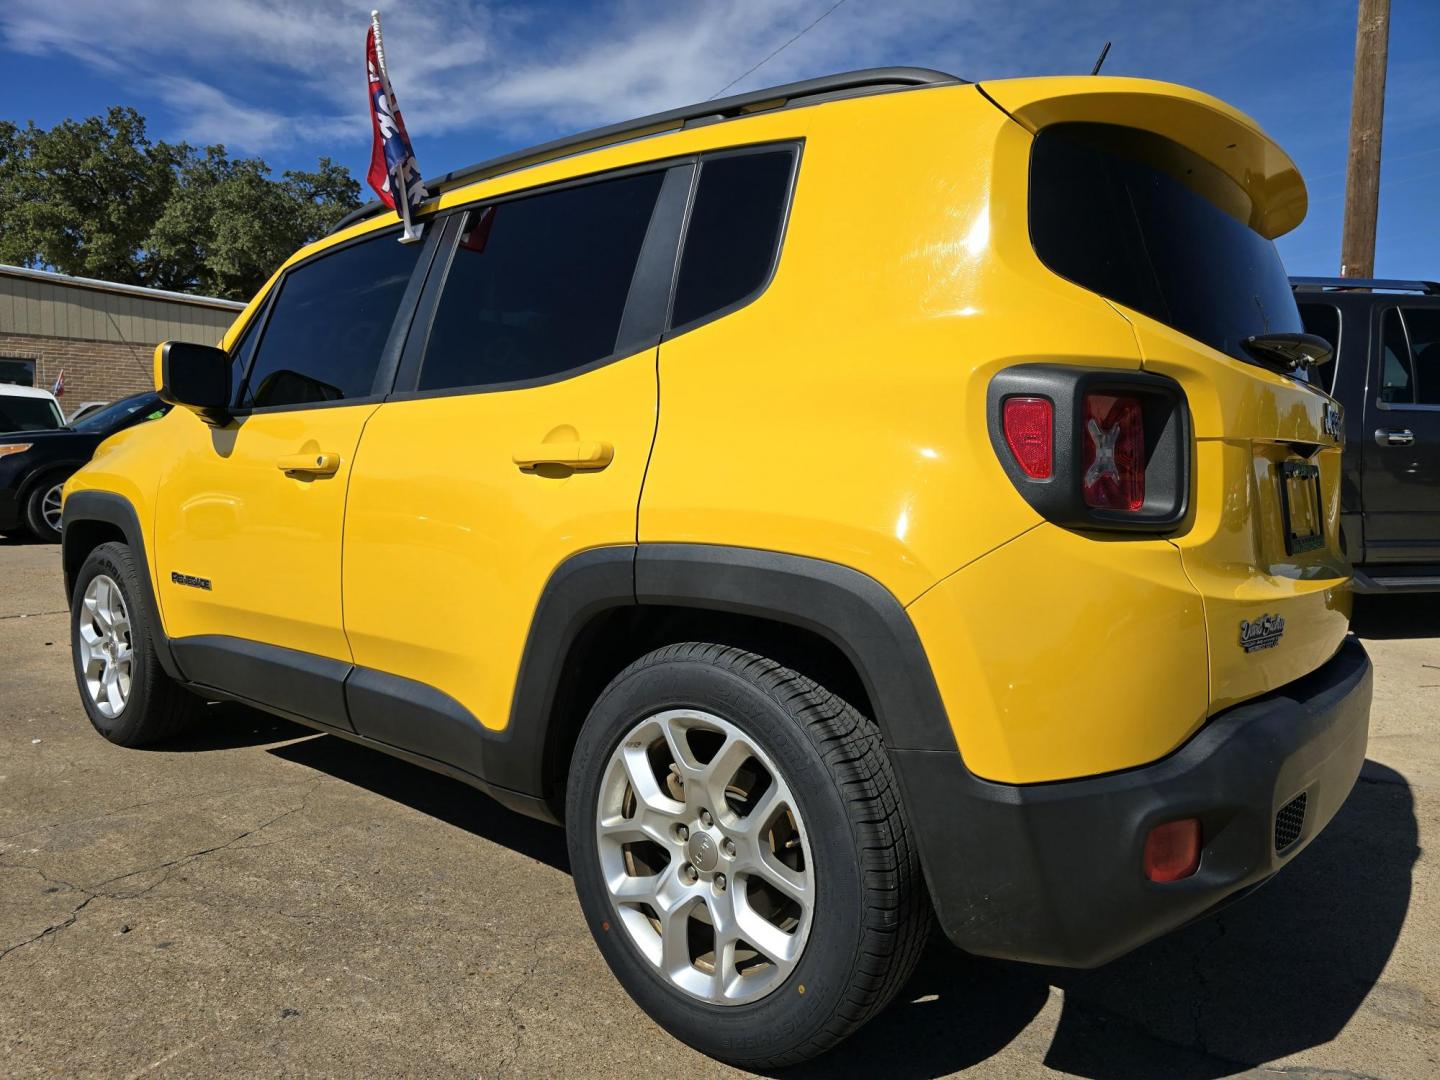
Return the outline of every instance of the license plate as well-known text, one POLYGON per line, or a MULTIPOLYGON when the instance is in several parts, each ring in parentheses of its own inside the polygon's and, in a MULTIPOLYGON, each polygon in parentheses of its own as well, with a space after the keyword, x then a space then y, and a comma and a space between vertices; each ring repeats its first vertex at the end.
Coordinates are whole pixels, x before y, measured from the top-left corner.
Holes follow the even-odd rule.
POLYGON ((1323 547, 1325 542, 1321 514, 1320 471, 1318 466, 1308 462, 1291 460, 1280 463, 1281 497, 1284 534, 1287 554, 1293 555, 1323 547))

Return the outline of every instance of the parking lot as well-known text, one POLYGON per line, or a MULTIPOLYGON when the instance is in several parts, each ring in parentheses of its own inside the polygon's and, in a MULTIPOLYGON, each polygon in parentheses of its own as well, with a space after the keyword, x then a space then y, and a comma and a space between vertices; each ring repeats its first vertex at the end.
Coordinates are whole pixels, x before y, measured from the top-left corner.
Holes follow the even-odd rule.
MULTIPOLYGON (((562 832, 511 814, 464 786, 370 751, 236 706, 217 706, 204 734, 160 751, 128 751, 109 745, 90 729, 75 695, 56 547, 0 540, 0 1075, 150 1076, 295 1074, 388 1076, 737 1075, 670 1039, 629 1001, 595 951, 570 887, 562 832)), ((1377 667, 1369 759, 1355 791, 1327 833, 1278 878, 1244 902, 1094 973, 1062 972, 966 958, 938 942, 898 1002, 835 1055, 801 1071, 804 1075, 1027 1076, 1053 1072, 1096 1078, 1229 1076, 1255 1070, 1292 1076, 1429 1077, 1440 1072, 1440 885, 1433 847, 1440 838, 1440 600, 1403 598, 1362 605, 1356 620, 1377 667)))

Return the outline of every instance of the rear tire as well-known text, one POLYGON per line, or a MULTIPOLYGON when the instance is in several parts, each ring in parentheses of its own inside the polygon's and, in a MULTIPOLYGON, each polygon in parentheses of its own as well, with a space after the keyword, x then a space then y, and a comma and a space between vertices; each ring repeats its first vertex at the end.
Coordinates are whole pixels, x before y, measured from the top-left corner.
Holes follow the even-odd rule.
POLYGON ((167 676, 160 663, 154 643, 162 629, 148 624, 139 574, 128 545, 111 542, 99 546, 88 555, 76 578, 71 611, 72 661, 82 702, 92 725, 109 741, 127 747, 141 747, 174 738, 199 718, 202 702, 167 676))
POLYGON ((896 783, 876 724, 827 689, 765 657, 726 646, 688 642, 659 649, 630 665, 601 693, 581 731, 570 768, 566 813, 572 871, 583 910, 602 954, 631 997, 671 1034, 704 1053, 743 1068, 766 1069, 799 1063, 829 1050, 885 1007, 911 974, 927 939, 932 919, 896 783))

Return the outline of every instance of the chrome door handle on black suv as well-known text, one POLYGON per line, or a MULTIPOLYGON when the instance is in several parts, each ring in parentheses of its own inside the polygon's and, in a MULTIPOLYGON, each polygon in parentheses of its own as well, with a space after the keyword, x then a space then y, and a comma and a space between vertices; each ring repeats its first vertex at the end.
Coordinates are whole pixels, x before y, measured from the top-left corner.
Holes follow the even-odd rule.
POLYGON ((1416 441, 1412 430, 1406 429, 1401 430, 1377 429, 1375 433, 1375 439, 1377 444, 1383 447, 1390 446, 1411 446, 1416 441))

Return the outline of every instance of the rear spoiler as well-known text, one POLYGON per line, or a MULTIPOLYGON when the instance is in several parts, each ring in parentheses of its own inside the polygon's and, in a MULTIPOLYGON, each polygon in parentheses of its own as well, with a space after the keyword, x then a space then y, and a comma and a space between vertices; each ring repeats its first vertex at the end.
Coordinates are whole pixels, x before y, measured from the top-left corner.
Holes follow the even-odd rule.
POLYGON ((1180 144, 1216 166, 1248 196, 1251 208, 1249 226, 1270 239, 1294 229, 1303 219, 1309 206, 1305 184, 1294 162, 1251 118, 1212 96, 1190 88, 1152 80, 1099 76, 1067 76, 1003 80, 979 84, 980 91, 1007 115, 1033 133, 1052 124, 1077 121, 1113 124, 1150 131, 1180 144))

